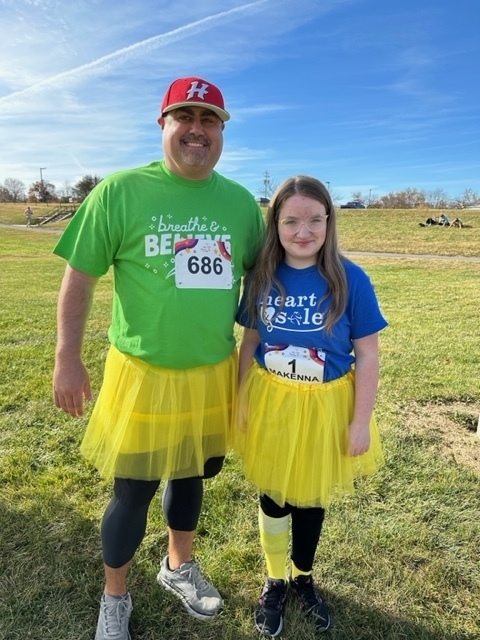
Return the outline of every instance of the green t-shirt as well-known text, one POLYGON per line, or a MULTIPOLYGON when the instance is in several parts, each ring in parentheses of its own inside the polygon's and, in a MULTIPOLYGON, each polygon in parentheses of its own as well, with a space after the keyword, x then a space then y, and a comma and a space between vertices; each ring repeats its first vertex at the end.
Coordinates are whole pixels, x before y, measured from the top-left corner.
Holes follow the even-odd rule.
POLYGON ((220 362, 230 355, 235 345, 233 329, 242 275, 253 263, 263 236, 263 218, 255 199, 245 188, 215 172, 205 181, 186 180, 174 174, 161 161, 139 168, 115 173, 101 182, 91 193, 73 217, 54 250, 56 254, 66 259, 71 267, 94 277, 102 277, 112 265, 114 272, 114 292, 112 320, 108 335, 112 344, 122 352, 138 357, 152 365, 168 368, 182 369, 220 362))

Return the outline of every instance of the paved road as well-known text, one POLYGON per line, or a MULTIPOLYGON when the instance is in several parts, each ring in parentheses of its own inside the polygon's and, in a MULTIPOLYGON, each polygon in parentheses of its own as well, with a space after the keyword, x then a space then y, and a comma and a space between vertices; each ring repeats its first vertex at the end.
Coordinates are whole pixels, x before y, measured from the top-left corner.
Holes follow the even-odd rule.
POLYGON ((427 254, 394 253, 380 252, 368 252, 347 251, 343 252, 346 256, 368 256, 375 257, 398 258, 428 259, 475 262, 480 262, 480 257, 454 256, 427 254))
POLYGON ((21 229, 38 232, 47 232, 51 233, 60 234, 63 232, 63 229, 53 228, 49 228, 43 225, 33 225, 30 227, 26 227, 26 225, 20 225, 0 223, 0 228, 12 228, 21 229))

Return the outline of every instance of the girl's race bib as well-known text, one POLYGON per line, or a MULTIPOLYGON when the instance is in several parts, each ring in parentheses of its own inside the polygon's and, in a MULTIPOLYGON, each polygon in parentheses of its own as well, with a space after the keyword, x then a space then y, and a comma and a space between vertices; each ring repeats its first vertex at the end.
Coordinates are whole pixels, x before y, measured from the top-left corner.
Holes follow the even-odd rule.
POLYGON ((323 383, 325 361, 325 352, 319 349, 308 348, 289 345, 270 345, 266 344, 266 352, 264 357, 266 368, 272 373, 283 378, 294 381, 308 383, 323 383))

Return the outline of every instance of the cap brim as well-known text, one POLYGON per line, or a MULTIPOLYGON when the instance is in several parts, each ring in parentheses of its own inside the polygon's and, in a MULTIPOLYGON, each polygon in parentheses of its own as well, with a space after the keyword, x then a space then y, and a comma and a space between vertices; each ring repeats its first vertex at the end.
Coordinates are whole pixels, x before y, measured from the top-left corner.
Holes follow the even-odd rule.
POLYGON ((204 102, 186 101, 170 105, 162 111, 162 115, 171 111, 182 107, 193 106, 202 107, 210 110, 216 114, 223 122, 230 120, 230 114, 225 110, 210 104, 205 104, 204 102))

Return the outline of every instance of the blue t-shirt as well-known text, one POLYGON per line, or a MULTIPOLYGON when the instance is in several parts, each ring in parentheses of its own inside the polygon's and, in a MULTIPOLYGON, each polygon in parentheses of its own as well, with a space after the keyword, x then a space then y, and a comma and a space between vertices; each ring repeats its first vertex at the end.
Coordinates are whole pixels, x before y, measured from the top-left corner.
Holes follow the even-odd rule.
POLYGON ((318 304, 327 291, 327 284, 316 265, 299 270, 281 262, 275 275, 285 288, 286 296, 284 307, 278 316, 274 318, 280 307, 280 296, 273 288, 267 299, 266 317, 250 321, 245 305, 245 295, 248 289, 248 277, 236 320, 240 325, 257 329, 262 339, 254 355, 259 365, 292 380, 326 382, 342 377, 350 370, 355 360, 353 353, 353 340, 365 337, 381 330, 388 324, 381 313, 373 286, 367 274, 357 265, 344 259, 348 291, 347 303, 345 312, 332 328, 332 333, 328 334, 324 329, 324 319, 330 303, 329 297, 318 304), (279 359, 279 353, 284 357, 279 359))

